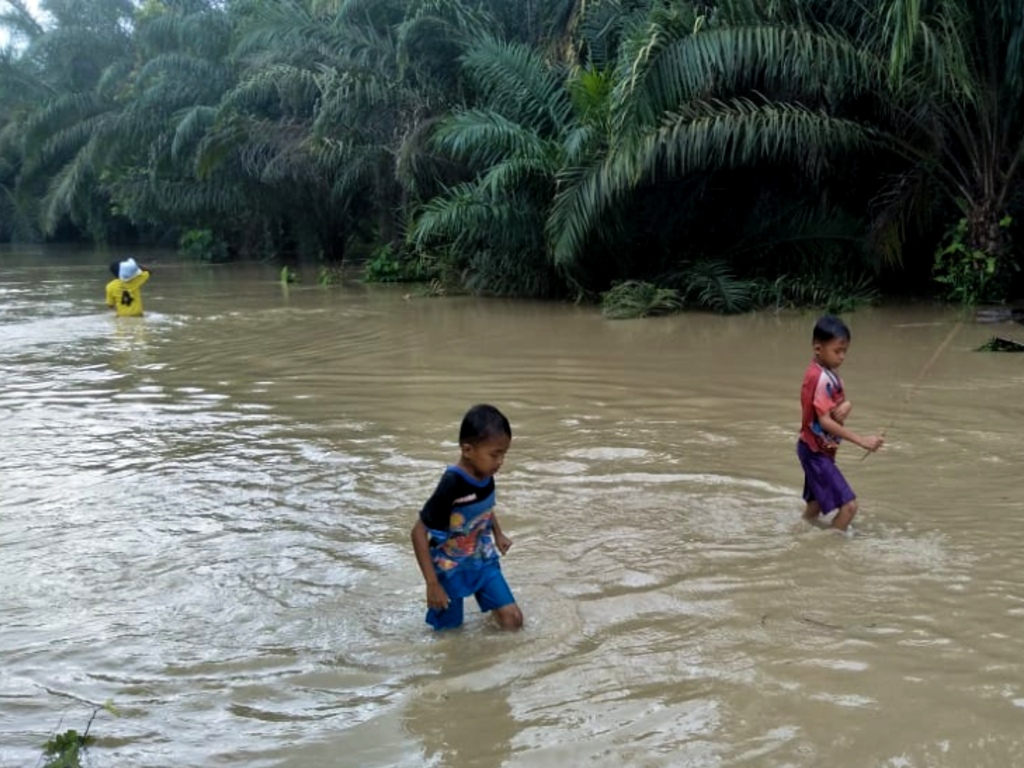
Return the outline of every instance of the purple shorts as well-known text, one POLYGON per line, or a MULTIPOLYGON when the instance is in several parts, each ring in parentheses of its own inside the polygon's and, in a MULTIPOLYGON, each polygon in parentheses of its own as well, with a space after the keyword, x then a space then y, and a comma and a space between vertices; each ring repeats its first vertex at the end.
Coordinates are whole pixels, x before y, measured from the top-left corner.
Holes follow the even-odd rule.
POLYGON ((802 440, 798 440, 797 453, 805 475, 803 498, 806 502, 817 501, 823 514, 827 514, 853 500, 856 496, 837 466, 833 458, 826 454, 813 451, 802 440))

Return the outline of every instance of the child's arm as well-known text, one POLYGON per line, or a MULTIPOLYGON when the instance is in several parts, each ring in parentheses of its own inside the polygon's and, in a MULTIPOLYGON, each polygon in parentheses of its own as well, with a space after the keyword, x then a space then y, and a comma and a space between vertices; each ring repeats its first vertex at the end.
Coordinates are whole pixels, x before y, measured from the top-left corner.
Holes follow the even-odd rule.
POLYGON ((831 410, 829 415, 840 425, 844 425, 852 409, 852 403, 848 400, 844 400, 843 402, 831 410))
POLYGON ((449 601, 448 595, 438 581, 429 550, 429 534, 422 520, 417 520, 412 529, 411 534, 412 546, 419 566, 425 581, 427 589, 427 599, 428 607, 440 610, 447 608, 449 601))
POLYGON ((824 413, 819 415, 819 422, 824 430, 833 435, 849 441, 871 452, 878 450, 884 442, 884 438, 879 435, 872 435, 864 438, 835 420, 831 413, 824 413))
POLYGON ((497 515, 493 512, 492 517, 492 524, 494 541, 502 554, 506 554, 512 544, 512 540, 503 534, 497 515))

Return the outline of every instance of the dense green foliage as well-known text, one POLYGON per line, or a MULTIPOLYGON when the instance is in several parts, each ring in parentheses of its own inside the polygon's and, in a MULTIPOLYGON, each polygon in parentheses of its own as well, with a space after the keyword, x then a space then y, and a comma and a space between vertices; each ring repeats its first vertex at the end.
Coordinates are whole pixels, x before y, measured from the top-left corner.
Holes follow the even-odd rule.
POLYGON ((1017 291, 1024 151, 1024 0, 781 0, 184 0, 41 0, 45 15, 35 19, 20 0, 0 0, 0 21, 11 42, 0 53, 0 240, 73 239, 176 243, 201 258, 251 257, 313 260, 329 278, 335 263, 371 252, 369 279, 418 278, 489 294, 603 299, 609 314, 663 312, 680 305, 733 313, 757 306, 814 305, 844 308, 877 298, 878 291, 909 292, 928 287, 963 303, 1006 300, 1017 291))

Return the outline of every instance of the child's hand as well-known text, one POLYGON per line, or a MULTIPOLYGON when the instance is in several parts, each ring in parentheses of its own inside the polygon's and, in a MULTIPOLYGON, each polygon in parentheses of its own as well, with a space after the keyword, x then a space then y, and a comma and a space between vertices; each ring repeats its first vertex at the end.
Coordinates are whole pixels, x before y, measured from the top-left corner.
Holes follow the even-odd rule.
POLYGON ((512 544, 512 540, 503 534, 497 534, 495 537, 495 542, 502 555, 506 554, 512 544))
POLYGON ((432 582, 427 585, 427 599, 428 607, 437 610, 443 610, 447 608, 449 603, 449 598, 443 587, 438 582, 432 582))
POLYGON ((852 408, 852 403, 847 400, 834 408, 830 414, 832 417, 838 424, 843 425, 848 417, 852 408))
POLYGON ((873 435, 864 439, 860 446, 869 452, 876 452, 884 443, 884 438, 880 435, 873 435))

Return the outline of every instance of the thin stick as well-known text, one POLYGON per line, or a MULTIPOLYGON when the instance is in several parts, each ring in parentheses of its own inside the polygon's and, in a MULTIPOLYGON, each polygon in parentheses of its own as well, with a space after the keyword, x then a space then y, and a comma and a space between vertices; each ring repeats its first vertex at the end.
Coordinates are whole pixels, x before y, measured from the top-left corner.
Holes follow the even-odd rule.
MULTIPOLYGON (((920 371, 912 386, 907 392, 901 408, 884 429, 879 433, 883 438, 895 424, 898 418, 905 413, 913 396, 917 393, 923 380, 934 364, 948 347, 965 321, 959 320, 954 326, 920 371)), ((863 460, 873 452, 866 450, 859 460, 863 460)))

